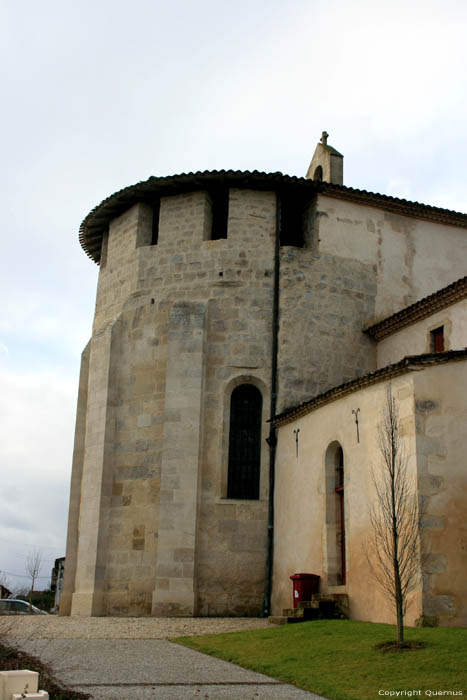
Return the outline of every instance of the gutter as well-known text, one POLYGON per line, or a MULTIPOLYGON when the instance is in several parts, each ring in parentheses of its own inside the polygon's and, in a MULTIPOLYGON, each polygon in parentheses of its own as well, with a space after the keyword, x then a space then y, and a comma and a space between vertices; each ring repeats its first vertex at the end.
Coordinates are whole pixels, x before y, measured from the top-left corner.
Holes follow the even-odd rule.
POLYGON ((275 462, 277 438, 276 428, 271 419, 276 415, 278 383, 277 378, 278 356, 279 314, 280 270, 280 242, 281 220, 281 199, 279 194, 276 190, 276 223, 274 261, 273 294, 272 325, 271 352, 271 381, 269 435, 266 440, 269 447, 269 490, 267 540, 266 579, 265 597, 263 615, 268 618, 271 612, 272 579, 274 546, 274 497, 275 475, 275 462))

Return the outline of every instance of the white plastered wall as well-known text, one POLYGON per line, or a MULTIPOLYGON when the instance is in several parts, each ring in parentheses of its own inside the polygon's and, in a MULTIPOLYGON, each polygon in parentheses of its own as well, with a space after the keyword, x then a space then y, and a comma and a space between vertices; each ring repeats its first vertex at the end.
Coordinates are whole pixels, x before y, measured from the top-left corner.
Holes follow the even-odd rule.
POLYGON ((467 254, 467 231, 461 228, 390 213, 377 208, 320 195, 317 203, 318 225, 318 248, 320 253, 359 260, 376 266, 377 288, 374 319, 368 319, 369 323, 378 321, 465 276, 465 261, 467 254))

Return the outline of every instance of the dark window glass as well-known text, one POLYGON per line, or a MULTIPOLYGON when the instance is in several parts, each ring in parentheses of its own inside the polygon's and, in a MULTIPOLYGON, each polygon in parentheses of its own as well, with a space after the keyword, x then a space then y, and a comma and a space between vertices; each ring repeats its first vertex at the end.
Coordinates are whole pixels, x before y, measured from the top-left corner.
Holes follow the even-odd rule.
POLYGON ((344 484, 344 472, 343 455, 343 451, 341 447, 339 447, 336 454, 336 488, 343 488, 344 484))
POLYGON ((253 385, 246 384, 238 386, 232 393, 231 400, 229 442, 228 479, 227 498, 248 499, 259 499, 262 407, 262 399, 261 392, 253 385))
POLYGON ((28 610, 28 606, 27 603, 20 601, 12 601, 11 605, 11 609, 17 614, 27 614, 28 610))

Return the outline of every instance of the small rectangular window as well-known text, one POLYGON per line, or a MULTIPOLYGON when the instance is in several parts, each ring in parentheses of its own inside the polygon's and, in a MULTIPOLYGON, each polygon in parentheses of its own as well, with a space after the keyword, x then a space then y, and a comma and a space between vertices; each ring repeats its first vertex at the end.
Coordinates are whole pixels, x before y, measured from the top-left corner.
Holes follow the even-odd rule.
POLYGON ((430 338, 431 352, 435 353, 444 352, 445 348, 444 341, 444 325, 431 331, 430 332, 430 338))
POLYGON ((303 198, 303 196, 294 192, 289 193, 282 193, 280 197, 280 203, 281 209, 280 216, 281 220, 280 227, 280 245, 285 246, 304 247, 305 239, 306 215, 308 210, 309 200, 303 198))

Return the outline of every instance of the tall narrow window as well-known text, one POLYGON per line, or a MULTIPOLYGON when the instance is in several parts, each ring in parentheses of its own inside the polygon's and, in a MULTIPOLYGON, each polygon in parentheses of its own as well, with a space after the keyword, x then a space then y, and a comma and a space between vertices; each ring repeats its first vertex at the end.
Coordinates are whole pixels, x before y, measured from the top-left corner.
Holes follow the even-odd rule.
POLYGON ((221 187, 210 192, 212 204, 212 221, 211 240, 226 239, 227 237, 228 219, 229 194, 229 189, 221 187))
POLYGON ((157 245, 158 241, 159 228, 160 206, 160 199, 158 199, 153 206, 152 232, 151 245, 157 245))
POLYGON ((346 562, 345 551, 345 524, 344 501, 344 476, 343 449, 339 447, 336 454, 336 458, 335 481, 336 485, 334 490, 337 497, 336 508, 337 533, 336 534, 337 539, 336 543, 340 562, 339 572, 342 585, 345 583, 346 562))
POLYGON ((243 384, 234 389, 231 396, 229 442, 227 498, 246 499, 259 499, 262 413, 262 394, 255 386, 248 384, 243 384))
POLYGON ((107 262, 108 247, 109 237, 109 231, 107 230, 104 234, 102 239, 101 250, 101 254, 99 264, 101 269, 105 269, 107 262))
POLYGON ((345 584, 346 576, 345 524, 344 468, 344 459, 342 447, 338 442, 332 442, 326 451, 325 462, 326 492, 326 530, 327 552, 327 567, 328 585, 340 585, 345 584))

